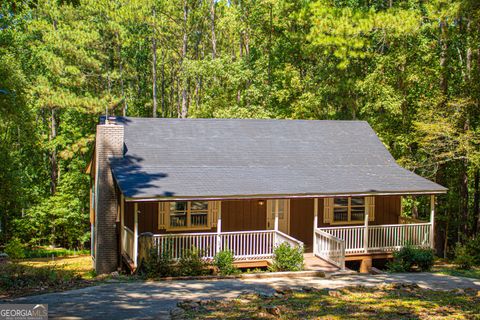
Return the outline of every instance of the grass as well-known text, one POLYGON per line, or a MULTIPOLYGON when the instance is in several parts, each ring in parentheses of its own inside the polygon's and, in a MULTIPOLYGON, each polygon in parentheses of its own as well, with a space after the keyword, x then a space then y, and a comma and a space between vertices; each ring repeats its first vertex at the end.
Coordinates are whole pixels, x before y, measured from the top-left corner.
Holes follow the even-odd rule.
POLYGON ((437 273, 454 276, 459 276, 471 278, 480 279, 480 267, 472 267, 471 269, 467 270, 460 269, 454 264, 449 263, 445 261, 440 260, 438 261, 437 261, 432 270, 432 272, 437 273))
POLYGON ((43 258, 23 259, 9 262, 4 264, 0 264, 0 298, 9 298, 26 295, 47 292, 68 290, 74 288, 83 287, 95 284, 106 279, 103 277, 98 279, 93 271, 91 257, 87 255, 53 258, 43 258))
POLYGON ((93 270, 92 259, 90 255, 80 255, 78 256, 67 256, 55 258, 40 258, 24 259, 15 261, 15 263, 25 266, 39 269, 40 268, 51 268, 64 270, 73 272, 81 278, 84 279, 90 280, 94 278, 95 274, 93 270))
POLYGON ((190 319, 267 319, 271 318, 284 319, 480 319, 480 297, 476 293, 459 295, 452 292, 427 290, 419 288, 390 285, 383 285, 375 288, 355 287, 346 288, 333 291, 322 290, 291 292, 279 297, 273 297, 267 298, 252 294, 241 296, 237 299, 229 301, 213 301, 195 310, 187 310, 186 317, 190 319), (278 307, 280 315, 274 316, 267 311, 272 307, 278 307))
POLYGON ((40 247, 38 248, 25 250, 25 254, 26 258, 51 258, 52 256, 57 257, 62 257, 80 255, 86 255, 90 253, 90 251, 88 250, 74 250, 62 248, 54 248, 56 249, 40 247))

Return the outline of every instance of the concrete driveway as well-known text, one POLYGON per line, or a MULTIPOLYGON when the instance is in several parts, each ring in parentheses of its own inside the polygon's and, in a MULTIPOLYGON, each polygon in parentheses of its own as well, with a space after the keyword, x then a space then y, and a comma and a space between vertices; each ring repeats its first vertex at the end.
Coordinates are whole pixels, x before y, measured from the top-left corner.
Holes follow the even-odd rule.
POLYGON ((51 318, 78 319, 169 319, 169 310, 175 307, 178 301, 186 299, 210 299, 233 298, 239 295, 242 291, 251 290, 267 294, 273 293, 275 288, 284 286, 299 288, 307 286, 319 288, 337 288, 355 285, 375 286, 382 283, 397 282, 413 282, 424 288, 439 290, 449 290, 457 288, 474 288, 480 291, 480 280, 427 273, 409 274, 404 274, 367 276, 363 275, 352 275, 331 279, 311 277, 296 278, 237 279, 219 280, 204 280, 114 283, 57 293, 53 293, 14 299, 13 303, 45 303, 49 305, 49 314, 51 318))

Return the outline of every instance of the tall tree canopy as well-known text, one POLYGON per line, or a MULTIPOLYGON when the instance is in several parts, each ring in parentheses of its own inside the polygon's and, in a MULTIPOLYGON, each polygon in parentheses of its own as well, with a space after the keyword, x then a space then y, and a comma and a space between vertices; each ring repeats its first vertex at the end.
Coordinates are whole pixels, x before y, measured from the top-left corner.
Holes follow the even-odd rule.
MULTIPOLYGON (((404 166, 448 187, 451 192, 439 198, 438 237, 448 251, 455 243, 480 234, 480 135, 480 2, 473 0, 380 0, 147 0, 19 0, 3 2, 0 13, 0 184, 1 242, 17 236, 33 244, 51 244, 67 246, 84 246, 88 241, 88 179, 84 173, 90 156, 95 127, 99 115, 106 112, 140 117, 218 117, 312 119, 359 119, 368 121, 397 160, 404 166)), ((420 215, 426 214, 425 205, 417 199, 413 203, 420 215)))

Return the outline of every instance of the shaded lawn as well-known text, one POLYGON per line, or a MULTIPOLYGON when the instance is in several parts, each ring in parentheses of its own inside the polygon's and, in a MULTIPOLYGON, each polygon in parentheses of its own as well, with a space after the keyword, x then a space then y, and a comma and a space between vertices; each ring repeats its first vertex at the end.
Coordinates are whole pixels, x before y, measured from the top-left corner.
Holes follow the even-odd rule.
POLYGON ((213 301, 197 310, 187 311, 187 318, 194 319, 266 319, 270 318, 289 319, 480 319, 480 296, 475 292, 471 292, 472 295, 464 294, 460 295, 452 292, 427 290, 419 288, 399 288, 392 285, 384 285, 376 288, 354 287, 337 290, 330 292, 326 290, 316 290, 309 292, 292 292, 280 297, 271 297, 267 298, 252 294, 241 296, 237 299, 223 302, 213 301), (277 306, 280 311, 280 316, 274 316, 266 311, 270 306, 277 306))
POLYGON ((0 299, 11 298, 25 295, 67 290, 93 285, 104 278, 100 279, 96 279, 93 271, 91 258, 88 254, 83 256, 48 258, 41 258, 25 259, 13 261, 0 265, 0 299))
POLYGON ((89 255, 91 250, 74 250, 62 248, 52 248, 42 247, 38 247, 33 249, 26 249, 25 254, 27 259, 34 258, 51 258, 52 256, 57 257, 62 257, 82 255, 89 255))
POLYGON ((51 268, 60 269, 64 270, 71 271, 78 275, 84 279, 91 279, 95 277, 95 274, 93 268, 92 259, 90 255, 81 255, 77 256, 55 257, 53 260, 51 257, 47 258, 37 258, 25 259, 14 261, 17 263, 24 266, 28 266, 36 268, 51 268))
POLYGON ((437 261, 433 268, 432 267, 432 272, 437 273, 454 276, 458 276, 471 278, 480 279, 480 267, 473 267, 469 270, 465 270, 459 269, 457 265, 450 263, 442 261, 437 261))

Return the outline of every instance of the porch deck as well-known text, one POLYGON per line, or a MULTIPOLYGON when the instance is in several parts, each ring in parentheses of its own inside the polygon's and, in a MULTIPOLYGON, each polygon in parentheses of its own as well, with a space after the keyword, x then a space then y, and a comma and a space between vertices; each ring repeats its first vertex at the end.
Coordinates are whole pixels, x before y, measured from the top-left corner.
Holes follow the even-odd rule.
MULTIPOLYGON (((156 249, 159 255, 168 255, 173 260, 179 260, 184 253, 193 248, 199 249, 201 255, 206 261, 211 261, 218 252, 225 250, 232 251, 236 265, 253 268, 267 265, 267 262, 273 258, 275 247, 285 242, 294 247, 303 247, 303 242, 277 230, 268 230, 225 232, 166 234, 146 234, 138 236, 141 241, 135 241, 134 232, 124 226, 123 241, 122 245, 123 253, 134 262, 134 267, 143 257, 144 259, 152 247, 156 249)), ((315 229, 314 238, 313 253, 304 254, 306 270, 336 271, 345 269, 345 261, 356 256, 370 256, 370 262, 374 255, 391 253, 407 245, 422 247, 432 247, 432 223, 423 223, 388 225, 333 227, 315 229)))

